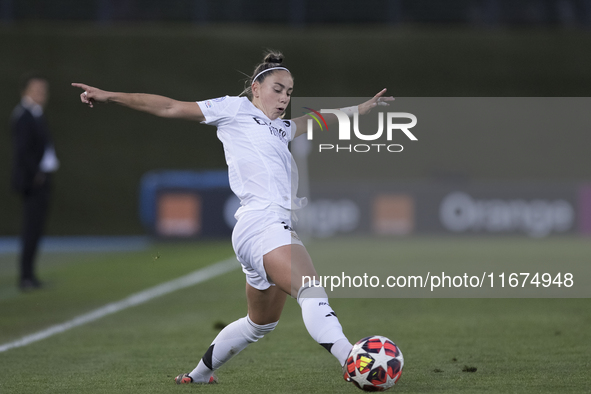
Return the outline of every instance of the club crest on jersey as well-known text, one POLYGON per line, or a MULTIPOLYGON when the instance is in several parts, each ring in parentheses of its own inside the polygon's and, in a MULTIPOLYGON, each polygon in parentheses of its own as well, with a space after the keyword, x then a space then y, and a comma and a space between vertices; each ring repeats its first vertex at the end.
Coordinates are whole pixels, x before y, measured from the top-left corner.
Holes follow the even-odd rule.
MULTIPOLYGON (((280 138, 282 142, 286 144, 289 142, 287 138, 287 132, 282 128, 278 128, 274 126, 273 126, 271 122, 268 122, 263 119, 257 117, 253 117, 253 119, 256 123, 260 125, 264 125, 268 126, 270 133, 274 136, 280 138)), ((286 124, 287 125, 288 124, 284 122, 284 124, 286 124)))

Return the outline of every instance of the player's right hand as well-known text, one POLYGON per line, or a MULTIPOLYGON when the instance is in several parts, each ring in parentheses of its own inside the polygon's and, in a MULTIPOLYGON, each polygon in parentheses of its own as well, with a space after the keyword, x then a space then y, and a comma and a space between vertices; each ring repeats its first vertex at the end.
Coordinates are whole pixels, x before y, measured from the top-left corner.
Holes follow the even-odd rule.
POLYGON ((71 83, 72 86, 80 88, 84 90, 84 92, 80 94, 81 102, 87 104, 91 109, 94 105, 94 102, 108 102, 108 92, 80 83, 71 83))

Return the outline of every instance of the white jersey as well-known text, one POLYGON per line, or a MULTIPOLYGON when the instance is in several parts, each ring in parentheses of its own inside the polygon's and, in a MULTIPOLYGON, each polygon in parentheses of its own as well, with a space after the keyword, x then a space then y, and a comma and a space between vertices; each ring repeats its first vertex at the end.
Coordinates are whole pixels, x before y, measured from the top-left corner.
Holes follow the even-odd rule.
POLYGON ((296 127, 293 122, 280 119, 271 120, 246 97, 225 97, 197 102, 205 117, 205 124, 217 126, 217 136, 223 144, 226 161, 229 169, 229 180, 231 189, 241 201, 241 206, 236 215, 249 210, 261 210, 271 207, 275 204, 284 209, 295 210, 302 208, 306 203, 306 198, 297 198, 298 176, 297 167, 287 145, 295 135, 296 127))

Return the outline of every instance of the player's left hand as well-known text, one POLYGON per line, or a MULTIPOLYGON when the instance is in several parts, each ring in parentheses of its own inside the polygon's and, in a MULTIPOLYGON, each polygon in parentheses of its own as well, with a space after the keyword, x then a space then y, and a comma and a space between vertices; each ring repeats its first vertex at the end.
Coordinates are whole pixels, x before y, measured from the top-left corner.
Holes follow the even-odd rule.
POLYGON ((388 102, 396 100, 393 96, 386 97, 382 96, 386 93, 387 88, 385 88, 378 93, 371 99, 359 105, 358 106, 358 110, 360 115, 364 115, 370 112, 374 107, 379 106, 389 106, 388 102))

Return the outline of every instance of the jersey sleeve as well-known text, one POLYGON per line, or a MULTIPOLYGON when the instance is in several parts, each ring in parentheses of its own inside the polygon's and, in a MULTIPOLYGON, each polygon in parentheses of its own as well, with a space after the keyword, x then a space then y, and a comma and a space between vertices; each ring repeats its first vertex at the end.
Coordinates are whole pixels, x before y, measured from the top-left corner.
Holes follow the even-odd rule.
POLYGON ((296 132, 297 128, 296 123, 291 120, 286 120, 288 121, 284 121, 284 123, 287 129, 288 135, 290 135, 289 141, 292 141, 295 137, 296 132))
POLYGON ((241 98, 237 97, 224 96, 218 98, 201 101, 196 101, 205 117, 205 121, 201 122, 208 125, 219 126, 230 121, 234 118, 240 107, 241 103, 241 98))

